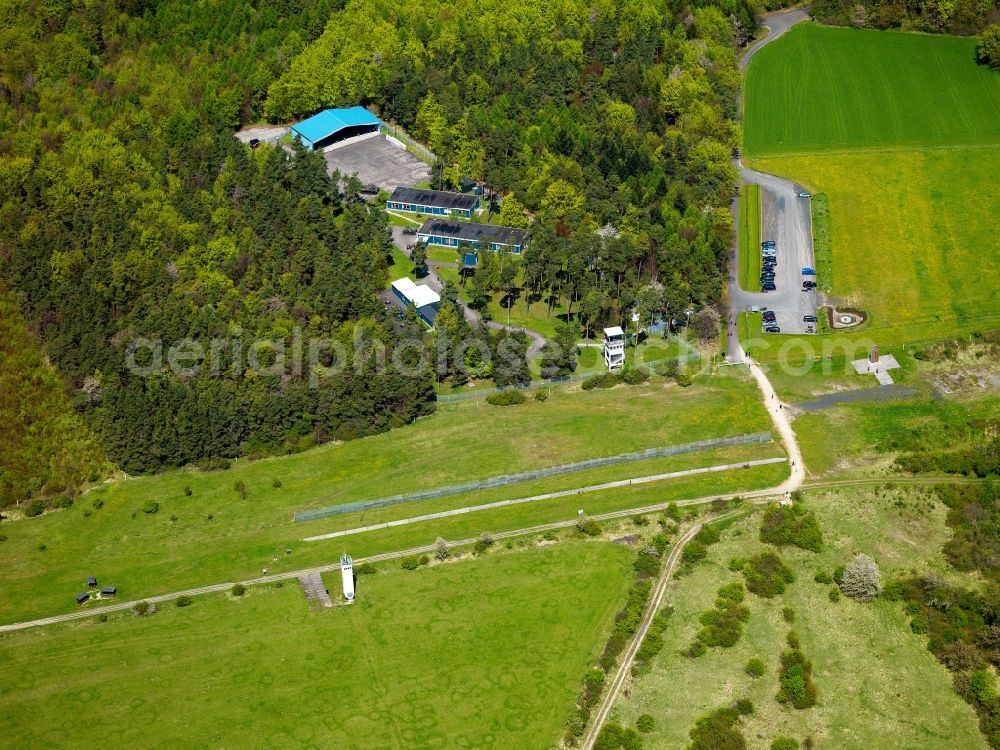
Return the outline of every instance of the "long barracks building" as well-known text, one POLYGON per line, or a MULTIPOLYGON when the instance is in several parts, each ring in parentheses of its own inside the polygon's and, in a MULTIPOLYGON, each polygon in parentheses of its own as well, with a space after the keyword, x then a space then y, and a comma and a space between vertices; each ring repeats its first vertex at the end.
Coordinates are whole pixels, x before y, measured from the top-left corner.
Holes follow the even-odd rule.
POLYGON ((474 212, 478 210, 480 204, 478 196, 452 192, 402 187, 396 187, 386 204, 386 209, 391 210, 437 216, 458 216, 466 218, 471 218, 474 212))
POLYGON ((450 221, 438 219, 428 219, 417 231, 417 240, 426 244, 457 248, 464 242, 477 249, 487 249, 495 251, 504 251, 520 254, 525 246, 525 230, 516 228, 457 221, 450 221), (482 246, 483 241, 488 241, 488 249, 482 246))

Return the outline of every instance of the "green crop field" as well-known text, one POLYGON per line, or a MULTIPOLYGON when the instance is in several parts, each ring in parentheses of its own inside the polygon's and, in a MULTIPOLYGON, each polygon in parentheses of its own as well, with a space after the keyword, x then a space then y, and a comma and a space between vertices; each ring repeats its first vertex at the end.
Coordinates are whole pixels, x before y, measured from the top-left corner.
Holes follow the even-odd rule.
POLYGON ((760 247, 761 216, 760 185, 748 184, 742 187, 739 198, 738 209, 739 269, 740 287, 747 291, 760 291, 761 252, 760 247))
POLYGON ((901 603, 881 600, 865 605, 843 597, 838 603, 829 602, 828 587, 814 582, 814 573, 849 561, 856 552, 865 551, 877 559, 884 576, 916 570, 945 573, 948 567, 939 550, 947 535, 944 506, 910 490, 882 492, 856 490, 807 494, 824 532, 826 545, 820 555, 786 547, 780 554, 798 576, 783 595, 769 600, 746 594, 751 617, 741 638, 733 648, 714 648, 694 660, 680 654, 696 638, 701 613, 712 608, 718 587, 743 577, 727 569, 730 558, 754 555, 764 547, 758 539, 759 513, 724 531, 722 541, 709 548, 709 558, 675 583, 666 598, 675 608, 664 634, 665 646, 649 670, 635 682, 627 699, 616 704, 613 717, 632 727, 642 713, 650 713, 657 723, 645 746, 677 748, 686 746, 690 729, 699 717, 742 698, 750 698, 756 711, 741 721, 749 750, 767 750, 775 736, 812 737, 816 750, 985 749, 973 709, 953 692, 951 675, 926 649, 926 637, 912 634, 901 603), (797 631, 806 657, 811 661, 819 698, 817 707, 797 712, 776 702, 778 661, 789 629, 797 631), (750 657, 766 661, 764 676, 752 679, 743 669, 750 657), (783 620, 782 606, 792 606, 797 617, 791 626, 783 620))
MULTIPOLYGON (((150 616, 116 615, 103 624, 94 620, 0 636, 0 693, 4 706, 3 746, 77 748, 110 747, 425 748, 551 748, 575 703, 583 674, 596 657, 632 577, 630 549, 606 543, 564 543, 405 572, 399 569, 359 579, 357 603, 347 608, 310 609, 298 584, 252 588, 240 599, 227 594, 199 597, 186 609, 169 605, 150 616)), ((340 580, 327 581, 332 592, 340 580)))
MULTIPOLYGON (((708 438, 771 429, 752 383, 732 373, 704 379, 688 390, 656 380, 645 386, 598 391, 554 389, 549 400, 503 409, 476 400, 449 405, 413 425, 354 442, 327 445, 295 456, 238 463, 222 472, 177 471, 130 480, 94 490, 66 510, 4 524, 5 540, 0 545, 0 623, 67 611, 85 575, 95 575, 131 599, 213 583, 255 577, 264 568, 277 572, 337 561, 346 540, 303 544, 301 537, 464 506, 648 474, 781 455, 778 445, 746 446, 646 461, 478 492, 294 524, 291 514, 302 509, 420 490, 583 459, 708 438), (146 501, 158 503, 157 513, 143 513, 146 501), (243 481, 247 499, 241 500, 233 488, 243 481)), ((787 466, 781 465, 699 476, 656 484, 468 514, 350 537, 348 550, 357 557, 432 543, 437 535, 455 539, 571 518, 581 506, 592 513, 774 484, 787 474, 787 466)))
POLYGON ((745 96, 745 153, 750 157, 835 150, 945 146, 979 146, 1000 144, 1000 75, 986 67, 974 64, 976 39, 825 27, 809 23, 797 26, 755 55, 748 69, 745 96))
POLYGON ((763 49, 749 65, 746 94, 746 150, 755 169, 792 178, 823 195, 829 213, 821 216, 823 285, 837 304, 864 308, 871 316, 864 328, 843 338, 865 337, 887 347, 1000 327, 1000 316, 992 299, 996 279, 1000 278, 1000 236, 993 230, 1000 211, 1000 194, 992 187, 1000 170, 1000 74, 974 63, 975 39, 828 28, 804 23, 763 49))

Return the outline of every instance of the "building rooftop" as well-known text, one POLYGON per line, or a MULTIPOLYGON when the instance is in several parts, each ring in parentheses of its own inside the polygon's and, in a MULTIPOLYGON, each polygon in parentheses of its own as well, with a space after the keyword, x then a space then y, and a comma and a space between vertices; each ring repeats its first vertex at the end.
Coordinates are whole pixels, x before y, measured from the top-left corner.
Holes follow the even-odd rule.
POLYGON ((605 337, 617 337, 624 336, 624 332, 621 327, 615 326, 617 327, 604 328, 603 330, 605 337))
POLYGON ((355 106, 349 108, 325 110, 292 126, 292 130, 313 143, 336 133, 346 128, 369 125, 378 127, 380 120, 361 106, 355 106))
POLYGON ((404 187, 396 187, 389 199, 389 201, 402 203, 436 207, 448 210, 472 210, 477 206, 478 196, 445 191, 404 187))
POLYGON ((440 302, 440 296, 432 289, 428 286, 424 285, 418 285, 407 276, 392 282, 392 287, 397 291, 409 302, 413 304, 417 309, 440 302))
POLYGON ((525 230, 515 228, 466 222, 451 221, 440 219, 429 219, 418 229, 418 235, 431 235, 455 238, 464 241, 477 243, 489 237, 493 242, 510 245, 523 245, 525 230))

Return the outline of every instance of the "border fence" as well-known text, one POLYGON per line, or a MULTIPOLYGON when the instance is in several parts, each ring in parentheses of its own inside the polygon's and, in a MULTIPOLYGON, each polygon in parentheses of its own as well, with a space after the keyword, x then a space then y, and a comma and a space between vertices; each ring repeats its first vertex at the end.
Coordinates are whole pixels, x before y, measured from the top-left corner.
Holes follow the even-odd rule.
POLYGON ((401 494, 372 500, 352 502, 295 513, 293 520, 299 522, 373 509, 499 487, 591 469, 649 459, 690 453, 717 447, 771 442, 772 436, 769 431, 722 438, 716 438, 606 457, 592 459, 514 474, 497 476, 485 479, 418 492, 401 494))

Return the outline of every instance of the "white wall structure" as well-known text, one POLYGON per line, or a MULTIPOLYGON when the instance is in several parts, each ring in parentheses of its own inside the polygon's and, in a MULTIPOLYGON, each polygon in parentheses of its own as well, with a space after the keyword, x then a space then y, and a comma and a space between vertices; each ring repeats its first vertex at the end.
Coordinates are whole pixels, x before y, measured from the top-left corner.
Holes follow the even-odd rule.
POLYGON ((625 334, 621 327, 604 328, 604 357, 605 363, 609 370, 623 369, 625 356, 625 334))
POLYGON ((355 596, 354 584, 353 567, 352 559, 350 555, 345 554, 341 556, 341 564, 344 598, 349 602, 354 600, 355 596))

